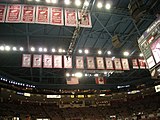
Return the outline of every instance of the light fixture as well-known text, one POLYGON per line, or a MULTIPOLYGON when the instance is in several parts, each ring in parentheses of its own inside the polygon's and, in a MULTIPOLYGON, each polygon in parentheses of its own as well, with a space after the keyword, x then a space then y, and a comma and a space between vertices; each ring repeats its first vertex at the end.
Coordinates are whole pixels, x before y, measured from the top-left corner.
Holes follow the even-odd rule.
POLYGON ((79 0, 75 0, 75 4, 76 6, 80 6, 81 5, 81 1, 79 0))
POLYGON ((0 46, 0 50, 3 51, 4 51, 4 46, 0 46))
POLYGON ((110 55, 111 55, 111 51, 107 51, 107 54, 110 55))
POLYGON ((102 54, 102 51, 100 50, 98 50, 98 54, 102 54))
POLYGON ((88 48, 87 50, 86 48, 84 51, 85 54, 88 54, 89 52, 88 48))
POLYGON ((43 50, 40 46, 39 51, 40 52, 44 51, 43 50))
POLYGON ((79 53, 83 53, 82 52, 81 48, 80 50, 78 50, 79 53))
POLYGON ((105 76, 107 73, 108 72, 104 72, 105 76))
POLYGON ((15 47, 12 48, 13 51, 17 51, 17 48, 15 47))
POLYGON ((84 6, 88 7, 89 6, 89 2, 87 0, 84 2, 84 6))
POLYGON ((94 77, 98 77, 99 75, 98 74, 94 74, 94 77))
POLYGON ((65 4, 68 5, 71 3, 70 0, 64 0, 65 4))
POLYGON ((61 51, 64 53, 65 51, 66 50, 61 51))
POLYGON ((113 56, 112 59, 113 61, 115 58, 115 56, 113 56))
POLYGON ((97 5, 98 8, 102 8, 103 4, 102 6, 102 2, 98 2, 97 5))
POLYGON ((85 76, 88 76, 88 74, 85 74, 85 76))
POLYGON ((126 51, 122 54, 125 56, 129 56, 129 52, 126 51))
POLYGON ((66 76, 69 77, 71 75, 68 73, 66 73, 66 76))
POLYGON ((56 52, 57 51, 53 48, 52 47, 52 52, 56 52))
POLYGON ((35 48, 33 47, 31 47, 31 51, 35 51, 35 48))
POLYGON ((40 0, 35 0, 36 2, 40 2, 40 0))
POLYGON ((52 2, 50 0, 46 0, 47 4, 48 3, 52 2))
POLYGON ((50 1, 54 4, 57 3, 57 0, 52 0, 50 1))
POLYGON ((72 74, 72 76, 75 76, 75 74, 72 74))
POLYGON ((143 54, 141 53, 138 55, 141 57, 143 57, 143 54))
POLYGON ((44 48, 43 51, 46 52, 47 52, 47 48, 44 48))
POLYGON ((5 46, 5 50, 8 51, 10 51, 10 46, 5 46))
POLYGON ((61 53, 62 51, 61 47, 58 51, 59 52, 61 53))
POLYGON ((106 9, 110 10, 109 9, 111 8, 111 4, 110 3, 106 3, 106 7, 105 5, 106 9))
POLYGON ((84 75, 80 72, 76 72, 78 73, 75 73, 75 76, 79 78, 80 78, 84 75))
POLYGON ((20 47, 19 50, 22 51, 25 49, 22 47, 20 47))

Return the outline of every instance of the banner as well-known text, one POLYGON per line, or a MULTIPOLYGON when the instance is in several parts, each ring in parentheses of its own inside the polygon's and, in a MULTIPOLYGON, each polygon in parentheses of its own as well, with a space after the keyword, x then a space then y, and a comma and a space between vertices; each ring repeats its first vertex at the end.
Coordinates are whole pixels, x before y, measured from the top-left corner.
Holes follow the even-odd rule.
POLYGON ((4 22, 5 18, 6 10, 6 5, 1 4, 0 7, 0 22, 4 22))
POLYGON ((43 67, 46 68, 52 68, 52 55, 44 55, 43 58, 43 63, 44 61, 43 67))
POLYGON ((62 55, 54 55, 54 68, 62 68, 62 55))
POLYGON ((63 16, 63 8, 53 7, 51 9, 50 24, 57 25, 64 25, 63 16))
POLYGON ((79 10, 78 11, 78 19, 80 19, 81 20, 80 25, 80 27, 86 27, 91 28, 92 27, 90 14, 88 10, 84 16, 81 12, 83 11, 79 10))
POLYGON ((137 59, 132 59, 133 70, 134 69, 138 69, 139 68, 137 59))
POLYGON ((103 57, 96 57, 97 65, 97 69, 105 69, 104 64, 103 57))
POLYGON ((121 63, 120 58, 115 58, 114 60, 115 70, 122 70, 122 66, 121 63))
POLYGON ((11 4, 13 5, 8 5, 7 15, 6 18, 6 22, 14 22, 12 23, 20 22, 21 6, 22 5, 11 4))
POLYGON ((35 21, 35 6, 29 5, 23 5, 22 8, 21 21, 21 22, 28 23, 34 23, 35 21))
POLYGON ((106 69, 111 70, 115 69, 114 68, 112 60, 112 58, 105 58, 106 65, 106 69))
POLYGON ((66 78, 66 83, 70 85, 80 84, 79 83, 79 81, 77 77, 70 77, 66 78))
POLYGON ((140 68, 141 69, 145 69, 146 67, 145 60, 143 59, 138 59, 139 64, 140 68))
POLYGON ((84 63, 83 56, 76 56, 76 68, 79 69, 84 69, 84 63))
POLYGON ((42 55, 33 55, 33 67, 36 68, 41 68, 42 66, 42 55))
POLYGON ((103 77, 97 77, 95 78, 96 84, 105 84, 106 83, 106 79, 103 77))
POLYGON ((22 61, 22 67, 31 67, 31 55, 29 54, 23 54, 22 61))
POLYGON ((128 59, 124 58, 121 59, 122 63, 122 66, 123 70, 130 70, 129 66, 128 59))
POLYGON ((77 10, 73 9, 66 8, 65 11, 65 25, 68 26, 77 26, 77 10))
POLYGON ((95 69, 95 66, 94 57, 87 57, 87 69, 95 69))
POLYGON ((70 57, 64 56, 63 60, 64 58, 64 68, 72 68, 72 57, 68 56, 70 57))
POLYGON ((36 23, 47 24, 49 24, 49 7, 45 6, 37 6, 36 15, 36 23))

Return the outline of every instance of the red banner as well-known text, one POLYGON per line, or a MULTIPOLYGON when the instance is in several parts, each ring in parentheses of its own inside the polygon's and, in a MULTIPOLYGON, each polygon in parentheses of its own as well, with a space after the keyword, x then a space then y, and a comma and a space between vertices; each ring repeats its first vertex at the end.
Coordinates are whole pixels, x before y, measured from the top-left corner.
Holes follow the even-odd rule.
POLYGON ((35 6, 29 5, 23 5, 22 8, 21 21, 21 22, 28 23, 34 23, 35 19, 35 6))
POLYGON ((64 56, 64 68, 72 68, 72 57, 70 57, 64 56))
POLYGON ((112 58, 105 58, 106 65, 106 69, 111 70, 115 69, 114 68, 112 60, 112 58))
POLYGON ((46 68, 52 68, 52 55, 44 55, 43 58, 43 63, 44 61, 43 67, 46 68))
POLYGON ((64 25, 63 16, 63 8, 53 7, 51 9, 50 24, 57 25, 64 25))
POLYGON ((74 9, 65 9, 65 25, 68 26, 76 26, 77 24, 77 11, 74 9))
POLYGON ((104 77, 97 77, 95 78, 96 84, 105 84, 106 80, 104 77))
POLYGON ((94 57, 87 57, 87 69, 95 69, 94 57))
POLYGON ((62 68, 62 55, 54 55, 54 68, 62 68))
POLYGON ((79 69, 84 69, 84 61, 83 56, 76 56, 76 68, 79 69))
POLYGON ((13 5, 8 5, 7 15, 6 18, 6 22, 20 22, 21 6, 22 5, 11 4, 13 5))
POLYGON ((23 54, 22 61, 22 67, 31 67, 31 55, 29 54, 23 54))
POLYGON ((72 85, 79 84, 79 81, 77 77, 68 77, 70 78, 66 78, 66 80, 67 84, 72 85))
POLYGON ((0 22, 4 22, 5 18, 6 9, 6 5, 2 5, 1 3, 0 8, 0 22))
POLYGON ((36 68, 41 68, 42 66, 42 55, 33 55, 33 67, 36 68))
POLYGON ((137 59, 132 59, 133 70, 134 69, 138 69, 139 68, 137 59))
POLYGON ((130 70, 128 60, 129 59, 123 58, 121 59, 122 63, 123 70, 130 70))
POLYGON ((49 24, 49 7, 45 6, 37 6, 36 15, 36 23, 49 24))
POLYGON ((122 70, 122 66, 121 63, 120 58, 115 58, 114 60, 115 70, 122 70))
POLYGON ((87 27, 91 28, 92 27, 90 14, 88 10, 87 13, 84 15, 82 15, 81 10, 78 10, 78 18, 82 21, 80 23, 80 27, 87 27))
POLYGON ((103 57, 96 57, 97 65, 97 69, 105 69, 104 64, 103 57))
POLYGON ((138 59, 139 64, 140 68, 141 69, 145 69, 146 68, 146 64, 144 59, 138 59))

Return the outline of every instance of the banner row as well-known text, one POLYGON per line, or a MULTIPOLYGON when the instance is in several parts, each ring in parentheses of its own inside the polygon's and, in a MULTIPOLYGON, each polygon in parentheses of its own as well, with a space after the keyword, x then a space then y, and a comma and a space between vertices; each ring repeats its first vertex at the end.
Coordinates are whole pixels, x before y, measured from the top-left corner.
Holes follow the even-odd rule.
POLYGON ((42 6, 28 5, 10 4, 8 5, 0 4, 0 22, 5 22, 18 23, 22 22, 23 23, 36 23, 43 24, 60 25, 64 25, 64 19, 65 21, 65 26, 77 26, 77 23, 79 19, 80 21, 80 27, 92 27, 90 14, 88 11, 85 15, 85 19, 84 17, 83 19, 84 15, 81 14, 81 10, 80 9, 78 10, 69 8, 65 8, 63 11, 63 8, 59 7, 42 6), (64 10, 64 14, 63 12, 64 10))
MULTIPOLYGON (((68 57, 64 55, 65 56, 59 55, 50 55, 46 54, 42 55, 35 54, 34 53, 33 58, 31 54, 23 54, 22 59, 22 67, 26 67, 41 68, 43 65, 43 68, 68 68, 85 69, 93 69, 106 70, 104 69, 111 70, 130 70, 129 62, 127 58, 114 58, 114 59, 106 57, 105 58, 101 57, 89 57, 91 56, 86 57, 86 59, 85 61, 83 56, 77 56, 76 55, 74 63, 72 60, 72 57, 68 57), (86 68, 84 64, 84 63, 86 63, 86 68), (72 66, 75 65, 74 67, 72 66)), ((133 69, 145 69, 146 67, 146 65, 144 59, 132 59, 132 61, 131 61, 133 69)))

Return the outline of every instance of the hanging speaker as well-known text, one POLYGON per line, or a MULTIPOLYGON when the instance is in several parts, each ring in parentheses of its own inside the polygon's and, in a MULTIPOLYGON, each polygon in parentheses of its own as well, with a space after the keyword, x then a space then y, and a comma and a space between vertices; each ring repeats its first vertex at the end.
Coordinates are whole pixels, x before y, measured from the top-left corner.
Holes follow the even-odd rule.
POLYGON ((112 44, 115 48, 119 48, 121 45, 121 43, 118 36, 116 35, 115 34, 112 38, 112 44))

